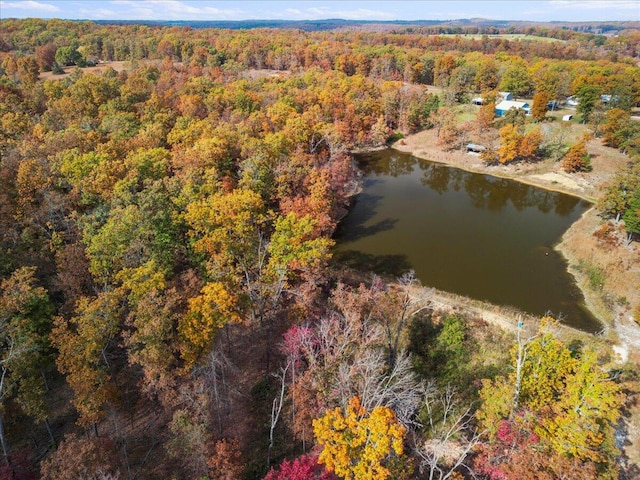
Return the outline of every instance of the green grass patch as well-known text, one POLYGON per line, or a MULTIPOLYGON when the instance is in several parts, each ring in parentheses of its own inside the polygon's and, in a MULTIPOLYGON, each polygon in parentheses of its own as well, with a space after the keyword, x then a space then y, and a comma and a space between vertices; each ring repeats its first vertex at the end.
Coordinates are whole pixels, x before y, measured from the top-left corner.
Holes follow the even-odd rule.
POLYGON ((578 266, 578 269, 587 275, 589 283, 590 288, 595 291, 600 291, 603 289, 605 281, 605 274, 603 269, 597 266, 587 262, 581 261, 578 266))
POLYGON ((476 118, 477 114, 474 112, 464 111, 462 111, 458 113, 457 112, 456 117, 457 121, 460 122, 474 121, 476 118))
POLYGON ((419 377, 429 381, 431 380, 444 389, 447 385, 456 385, 459 393, 470 402, 478 401, 477 392, 480 385, 479 379, 491 378, 504 373, 510 366, 509 353, 513 340, 508 333, 483 322, 477 322, 459 315, 426 314, 415 317, 409 326, 408 337, 408 350, 412 355, 414 370, 419 377))

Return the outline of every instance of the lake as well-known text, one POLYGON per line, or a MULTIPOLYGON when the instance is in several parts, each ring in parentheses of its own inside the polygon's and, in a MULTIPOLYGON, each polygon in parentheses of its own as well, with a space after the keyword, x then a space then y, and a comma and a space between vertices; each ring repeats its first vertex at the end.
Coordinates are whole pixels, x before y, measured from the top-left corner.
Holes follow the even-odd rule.
POLYGON ((423 285, 502 305, 514 306, 523 311, 541 316, 549 312, 564 323, 591 332, 598 331, 602 326, 585 307, 583 295, 568 272, 565 259, 553 249, 569 226, 592 205, 579 198, 538 188, 503 178, 471 173, 425 160, 391 149, 357 156, 363 175, 363 191, 354 198, 349 213, 341 222, 334 237, 337 243, 334 255, 336 260, 354 267, 397 276, 412 268, 423 285))

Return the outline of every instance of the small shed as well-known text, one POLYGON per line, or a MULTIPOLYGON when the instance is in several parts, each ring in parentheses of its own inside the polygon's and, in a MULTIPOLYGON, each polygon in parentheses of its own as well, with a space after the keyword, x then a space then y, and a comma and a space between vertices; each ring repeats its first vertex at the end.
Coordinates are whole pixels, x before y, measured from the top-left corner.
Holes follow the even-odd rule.
POLYGON ((562 118, 563 121, 571 121, 573 117, 573 115, 569 114, 565 115, 562 118))
POLYGON ((496 105, 495 112, 496 116, 502 117, 511 109, 519 109, 524 110, 527 115, 531 114, 530 113, 530 105, 526 102, 509 101, 505 100, 496 105))
POLYGON ((498 94, 499 98, 503 100, 510 101, 514 99, 513 94, 510 92, 498 92, 498 94))
POLYGON ((466 145, 466 152, 469 153, 475 154, 479 154, 485 150, 486 150, 486 147, 476 144, 470 143, 466 145))

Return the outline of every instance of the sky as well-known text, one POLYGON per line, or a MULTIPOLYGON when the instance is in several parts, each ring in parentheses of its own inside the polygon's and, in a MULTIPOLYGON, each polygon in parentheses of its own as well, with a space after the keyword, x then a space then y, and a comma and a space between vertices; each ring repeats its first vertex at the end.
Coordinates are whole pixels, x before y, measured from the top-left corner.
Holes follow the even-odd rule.
POLYGON ((243 0, 221 1, 199 0, 0 0, 0 18, 23 18, 28 17, 103 20, 236 20, 259 19, 310 20, 333 18, 357 20, 445 20, 465 18, 481 18, 499 20, 564 21, 603 21, 626 20, 640 21, 640 0, 504 0, 500 1, 390 0, 386 1, 370 0, 303 0, 293 1, 243 0))

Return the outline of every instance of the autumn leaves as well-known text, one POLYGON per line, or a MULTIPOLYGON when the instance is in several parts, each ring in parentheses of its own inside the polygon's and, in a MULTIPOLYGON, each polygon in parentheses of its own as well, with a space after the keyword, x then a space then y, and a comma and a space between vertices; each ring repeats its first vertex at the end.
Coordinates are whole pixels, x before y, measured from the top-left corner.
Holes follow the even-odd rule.
POLYGON ((345 479, 357 479, 384 480, 390 478, 398 478, 398 472, 392 472, 382 463, 391 464, 390 457, 403 455, 406 429, 398 423, 392 410, 383 406, 375 407, 370 413, 362 407, 360 397, 351 397, 344 413, 339 407, 328 411, 320 418, 313 422, 316 439, 322 448, 319 460, 330 471, 345 479))
POLYGON ((596 351, 577 343, 567 346, 549 333, 540 333, 528 339, 518 335, 518 342, 512 351, 513 371, 507 376, 484 381, 480 394, 482 404, 477 414, 480 424, 488 433, 489 441, 480 446, 479 469, 492 478, 502 478, 515 474, 514 465, 522 465, 518 478, 557 478, 563 469, 580 469, 580 476, 574 478, 616 478, 617 466, 615 460, 617 449, 613 442, 613 431, 623 404, 621 389, 608 372, 601 368, 596 351), (545 457, 537 457, 537 452, 545 452, 545 457))
POLYGON ((307 215, 299 218, 293 211, 285 216, 278 216, 272 211, 268 211, 260 195, 248 189, 237 189, 228 194, 216 194, 188 206, 185 219, 190 225, 195 251, 203 254, 204 264, 210 281, 204 285, 200 295, 190 300, 188 312, 177 328, 187 343, 185 357, 191 365, 209 348, 216 333, 226 322, 238 322, 247 314, 258 325, 270 324, 285 290, 289 288, 296 272, 309 268, 318 268, 327 258, 331 240, 314 234, 315 220, 307 215))

